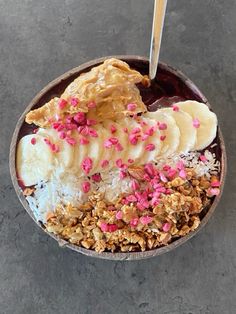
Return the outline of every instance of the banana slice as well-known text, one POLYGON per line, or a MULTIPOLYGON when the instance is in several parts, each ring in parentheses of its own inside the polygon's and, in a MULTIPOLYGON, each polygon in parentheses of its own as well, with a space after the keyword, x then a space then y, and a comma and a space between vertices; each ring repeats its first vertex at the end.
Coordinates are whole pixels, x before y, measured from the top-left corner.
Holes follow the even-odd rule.
POLYGON ((125 162, 127 163, 128 159, 130 159, 134 160, 134 164, 140 163, 139 162, 144 153, 145 149, 145 142, 141 140, 141 137, 139 137, 137 142, 135 145, 131 143, 130 138, 129 138, 134 130, 134 129, 139 128, 141 129, 141 134, 142 132, 142 128, 138 122, 131 118, 126 118, 119 122, 123 130, 127 129, 128 133, 124 132, 123 135, 128 141, 127 148, 126 146, 125 153, 125 157, 123 157, 125 162))
MULTIPOLYGON (((198 102, 196 101, 188 100, 186 101, 177 103, 177 105, 182 111, 186 112, 194 119, 198 119, 200 123, 200 126, 196 129, 197 131, 197 139, 195 144, 193 150, 200 150, 205 148, 212 143, 216 135, 217 127, 217 118, 215 114, 216 113, 211 112, 207 106, 203 103, 198 102)), ((193 125, 192 126, 194 129, 193 125)))
POLYGON ((119 139, 118 140, 118 144, 113 151, 112 158, 113 164, 115 164, 115 161, 118 159, 122 159, 124 162, 126 159, 127 151, 128 143, 129 145, 128 137, 127 133, 125 133, 122 126, 121 121, 119 121, 115 122, 111 120, 107 120, 103 122, 103 124, 107 131, 110 133, 110 137, 119 139), (114 133, 111 132, 111 130, 114 126, 114 133))
POLYGON ((186 153, 192 150, 193 149, 196 142, 196 136, 197 132, 195 128, 191 127, 193 126, 192 122, 192 118, 188 113, 181 110, 177 111, 175 111, 171 108, 163 108, 158 111, 160 111, 164 113, 173 117, 180 131, 180 140, 179 145, 177 149, 177 152, 182 153, 186 153))
POLYGON ((17 158, 16 163, 18 175, 23 182, 25 186, 30 186, 34 185, 38 183, 42 180, 48 180, 50 176, 52 170, 54 159, 53 154, 48 146, 45 142, 43 137, 37 134, 30 134, 32 135, 27 135, 22 138, 19 143, 17 149, 17 158), (33 145, 32 142, 34 141, 36 142, 33 145))
MULTIPOLYGON (((149 136, 148 137, 144 142, 144 150, 142 155, 140 159, 140 164, 144 164, 156 160, 157 156, 159 156, 161 152, 163 143, 160 139, 161 135, 162 135, 159 129, 155 129, 153 135, 149 136), (148 147, 153 144, 155 146, 153 150, 152 149, 148 150, 148 147)), ((144 122, 142 131, 144 136, 150 128, 151 127, 156 127, 157 125, 156 121, 154 119, 146 118, 141 118, 140 122, 142 123, 144 122)))
POLYGON ((158 110, 154 112, 149 112, 143 115, 143 116, 147 118, 154 119, 155 121, 160 123, 160 127, 165 125, 168 127, 165 129, 163 128, 161 131, 161 135, 163 138, 163 145, 161 150, 160 157, 166 157, 174 153, 175 153, 178 148, 180 140, 180 131, 173 117, 164 113, 159 110, 158 110))
POLYGON ((93 169, 93 173, 97 173, 106 170, 111 169, 113 165, 113 161, 112 157, 114 153, 114 147, 110 148, 105 148, 104 145, 104 141, 110 138, 111 134, 107 128, 103 127, 103 125, 99 123, 96 129, 98 134, 98 138, 92 138, 91 141, 91 145, 95 145, 96 147, 97 155, 97 159, 92 161, 94 161, 93 169), (109 164, 104 167, 103 168, 101 163, 105 160, 109 162, 109 164))
POLYGON ((104 142, 104 138, 106 133, 102 125, 99 122, 99 124, 93 127, 97 132, 98 136, 99 137, 90 137, 88 138, 90 142, 87 146, 88 146, 87 155, 89 157, 93 160, 93 164, 90 174, 93 174, 97 172, 100 172, 101 168, 100 165, 101 161, 101 157, 103 153, 103 149, 105 149, 103 144, 104 142))
POLYGON ((43 137, 48 139, 59 147, 59 152, 55 154, 55 158, 58 166, 62 166, 64 168, 69 168, 72 166, 74 157, 74 147, 66 142, 66 140, 61 140, 57 131, 51 128, 52 129, 46 129, 40 128, 37 133, 39 135, 43 136, 43 137))

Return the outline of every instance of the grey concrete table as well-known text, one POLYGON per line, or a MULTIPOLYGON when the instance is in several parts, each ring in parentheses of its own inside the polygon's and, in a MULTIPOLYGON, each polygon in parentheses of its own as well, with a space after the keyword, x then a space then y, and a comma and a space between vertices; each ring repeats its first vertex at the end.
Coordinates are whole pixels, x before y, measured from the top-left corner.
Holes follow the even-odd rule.
POLYGON ((184 0, 169 0, 161 55, 161 59, 183 70, 203 91, 209 99, 218 115, 226 141, 228 152, 229 173, 223 198, 214 216, 202 232, 186 244, 169 254, 144 261, 130 262, 114 262, 92 259, 61 248, 37 227, 23 209, 16 196, 10 181, 8 166, 9 144, 16 121, 28 102, 48 82, 69 69, 96 57, 115 54, 148 54, 152 14, 152 0, 39 0, 0 0, 0 176, 0 314, 28 313, 87 314, 139 313, 184 314, 236 314, 236 179, 236 145, 235 120, 236 112, 236 4, 235 0, 200 0, 196 1, 184 0))

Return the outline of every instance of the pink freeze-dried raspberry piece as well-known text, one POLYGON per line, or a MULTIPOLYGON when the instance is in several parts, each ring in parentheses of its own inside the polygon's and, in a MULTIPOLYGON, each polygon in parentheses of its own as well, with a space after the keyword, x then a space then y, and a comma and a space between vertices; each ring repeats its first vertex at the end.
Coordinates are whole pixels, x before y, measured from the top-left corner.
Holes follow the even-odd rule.
POLYGON ((89 174, 90 170, 92 169, 93 163, 92 159, 90 157, 86 157, 82 162, 81 167, 83 171, 87 174, 89 174))
POLYGON ((140 218, 140 222, 145 225, 146 225, 152 222, 153 220, 153 218, 149 216, 143 216, 141 217, 140 218))
POLYGON ((58 100, 58 106, 60 110, 62 110, 66 107, 67 103, 67 101, 65 99, 61 98, 58 100))
POLYGON ((82 189, 84 193, 88 193, 90 190, 90 186, 91 188, 90 182, 86 181, 85 180, 82 184, 82 189))

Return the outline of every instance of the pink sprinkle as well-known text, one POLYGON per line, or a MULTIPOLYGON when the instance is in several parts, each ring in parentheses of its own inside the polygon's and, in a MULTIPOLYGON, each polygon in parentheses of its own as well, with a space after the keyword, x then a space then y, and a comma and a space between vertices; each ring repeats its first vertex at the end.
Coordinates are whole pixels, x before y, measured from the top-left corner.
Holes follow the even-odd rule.
MULTIPOLYGON (((72 122, 72 117, 71 116, 67 116, 66 118, 66 122, 67 124, 71 124, 72 122)), ((58 123, 58 122, 57 121, 57 123, 58 123)), ((59 125, 58 124, 58 126, 59 126, 59 125)))
POLYGON ((77 125, 74 123, 66 123, 65 128, 68 130, 73 130, 77 129, 77 125))
POLYGON ((100 182, 102 179, 100 173, 97 173, 91 176, 92 180, 96 182, 100 182))
POLYGON ((163 141, 167 138, 166 137, 165 135, 161 135, 160 138, 161 141, 163 141))
POLYGON ((158 127, 160 131, 161 130, 166 130, 167 128, 167 124, 165 123, 159 123, 158 127))
POLYGON ((176 105, 172 105, 172 107, 173 111, 178 112, 179 111, 179 107, 176 105))
POLYGON ((158 198, 154 197, 153 197, 151 201, 151 205, 154 206, 160 205, 159 204, 160 202, 158 198))
POLYGON ((141 132, 141 129, 138 127, 136 127, 131 130, 131 134, 137 134, 141 132))
POLYGON ((85 136, 88 136, 90 131, 90 128, 87 126, 82 126, 78 127, 78 132, 85 136))
POLYGON ((156 173, 155 174, 155 170, 154 167, 152 163, 147 163, 144 168, 148 175, 152 177, 154 177, 156 173))
POLYGON ((36 138, 32 138, 31 140, 31 144, 34 145, 36 144, 36 138))
POLYGON ((209 190, 208 188, 208 192, 211 196, 215 196, 219 195, 220 191, 218 188, 210 188, 209 190))
POLYGON ((155 130, 153 126, 149 128, 148 128, 144 133, 149 136, 152 136, 153 135, 155 130))
POLYGON ((116 219, 119 220, 121 220, 123 216, 123 212, 120 210, 118 211, 117 211, 116 215, 116 219))
POLYGON ((131 228, 132 227, 136 227, 138 225, 139 219, 140 218, 132 218, 130 221, 131 228))
POLYGON ((163 186, 156 188, 156 192, 159 193, 165 194, 166 192, 166 188, 163 186))
POLYGON ((129 203, 126 199, 122 199, 121 203, 124 205, 128 205, 129 203))
POLYGON ((121 179, 125 179, 123 178, 127 177, 127 173, 123 170, 122 169, 119 173, 119 178, 121 179))
POLYGON ((147 173, 143 175, 143 180, 148 181, 146 182, 151 182, 151 178, 150 177, 147 173))
POLYGON ((107 148, 111 148, 113 145, 111 141, 109 140, 111 139, 108 139, 104 141, 104 147, 107 148))
POLYGON ((184 165, 183 161, 178 161, 176 165, 177 169, 181 170, 184 169, 184 165))
POLYGON ((87 107, 91 109, 96 107, 96 103, 93 101, 92 101, 88 103, 87 106, 87 107))
POLYGON ((118 138, 114 137, 110 137, 112 138, 109 138, 109 141, 114 145, 118 144, 119 141, 118 138))
POLYGON ((58 153, 60 150, 58 145, 54 144, 51 145, 51 149, 54 153, 58 153))
POLYGON ((139 202, 144 208, 148 208, 149 206, 149 201, 143 198, 142 197, 139 201, 139 202))
POLYGON ((116 126, 115 125, 111 125, 110 128, 111 133, 114 134, 117 130, 116 126))
POLYGON ((90 174, 89 173, 92 168, 93 162, 91 158, 90 157, 86 157, 82 162, 81 166, 83 170, 86 174, 90 174))
POLYGON ((176 174, 178 172, 174 169, 172 168, 167 171, 167 175, 169 178, 173 178, 176 174))
POLYGON ((58 101, 58 106, 60 110, 64 109, 66 107, 67 103, 68 102, 64 99, 60 98, 58 101))
POLYGON ((171 169, 171 167, 170 166, 166 164, 167 165, 164 165, 162 169, 164 170, 162 171, 167 171, 171 169))
POLYGON ((155 150, 155 145, 151 143, 149 145, 148 143, 145 147, 146 152, 147 151, 151 151, 155 150))
POLYGON ((142 134, 141 140, 144 141, 148 139, 149 137, 149 135, 145 134, 143 136, 142 134))
POLYGON ((138 106, 134 103, 131 103, 127 105, 127 109, 130 111, 134 111, 137 107, 138 106))
POLYGON ((123 150, 123 146, 119 143, 117 143, 115 147, 116 151, 118 151, 118 152, 123 150))
POLYGON ((126 200, 129 202, 136 202, 137 200, 137 199, 134 195, 130 195, 126 197, 126 200))
POLYGON ((144 216, 140 217, 140 222, 145 225, 146 225, 152 222, 153 218, 149 216, 144 216))
POLYGON ((115 232, 118 228, 119 227, 115 224, 108 224, 108 232, 115 232))
POLYGON ((61 139, 65 139, 66 137, 66 133, 63 131, 62 130, 59 134, 59 136, 61 139))
POLYGON ((94 137, 98 137, 98 134, 96 130, 91 128, 89 130, 89 136, 94 137))
POLYGON ((193 127, 195 128, 199 128, 200 127, 200 123, 199 119, 195 118, 193 120, 193 127))
POLYGON ((132 145, 136 145, 138 141, 138 136, 135 134, 130 134, 129 136, 129 140, 132 145))
POLYGON ((122 129, 124 130, 123 131, 126 133, 128 133, 128 128, 126 127, 122 129))
POLYGON ((73 107, 76 107, 78 105, 79 101, 79 99, 75 97, 71 97, 71 101, 70 102, 73 107))
POLYGON ((219 187, 220 185, 220 181, 213 181, 212 183, 211 181, 211 186, 214 187, 219 187))
POLYGON ((104 222, 102 222, 100 226, 101 230, 104 232, 108 232, 108 224, 104 222))
POLYGON ((58 127, 62 124, 59 122, 54 122, 52 125, 53 129, 58 129, 58 127))
POLYGON ((180 177, 184 179, 186 179, 186 177, 187 175, 185 170, 183 169, 179 171, 179 177, 180 177))
POLYGON ((83 137, 81 139, 80 137, 80 141, 79 139, 81 145, 85 145, 89 144, 89 140, 87 138, 83 137))
POLYGON ((164 232, 168 232, 171 228, 171 224, 169 223, 164 223, 162 227, 162 229, 164 232))
POLYGON ((79 113, 75 113, 77 114, 73 117, 75 121, 79 124, 85 124, 86 120, 86 117, 84 112, 77 112, 79 113))
POLYGON ((128 163, 133 163, 135 161, 133 159, 129 158, 128 161, 128 163))
POLYGON ((82 189, 84 193, 88 193, 90 190, 90 185, 91 187, 90 182, 86 181, 85 180, 82 184, 82 189))
POLYGON ((101 163, 101 167, 104 168, 108 166, 109 165, 109 161, 107 160, 102 160, 101 163))
POLYGON ((87 119, 86 122, 87 126, 92 126, 97 124, 97 121, 93 119, 87 119))
POLYGON ((166 182, 168 181, 164 174, 161 172, 159 173, 160 179, 161 181, 165 183, 166 182))
POLYGON ((116 164, 118 168, 122 168, 123 163, 122 160, 123 159, 117 159, 116 162, 116 164))
POLYGON ((206 161, 207 163, 207 157, 206 159, 205 155, 200 155, 199 158, 201 161, 205 163, 206 161))
POLYGON ((142 211, 146 208, 144 207, 139 201, 136 205, 139 210, 142 211))
POLYGON ((73 146, 77 144, 75 143, 77 143, 75 139, 71 137, 67 137, 66 139, 67 143, 73 146))
POLYGON ((62 123, 57 129, 58 132, 62 131, 65 127, 64 126, 62 123))
POLYGON ((132 191, 137 191, 140 187, 140 186, 136 180, 132 180, 131 183, 131 188, 134 190, 132 191))

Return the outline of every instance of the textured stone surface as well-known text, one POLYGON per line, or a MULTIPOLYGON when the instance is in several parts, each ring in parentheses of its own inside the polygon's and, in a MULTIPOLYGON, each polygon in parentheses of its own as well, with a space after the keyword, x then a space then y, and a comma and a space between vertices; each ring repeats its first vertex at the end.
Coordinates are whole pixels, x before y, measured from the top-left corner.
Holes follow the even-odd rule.
POLYGON ((191 1, 187 0, 169 1, 161 55, 161 59, 183 70, 203 91, 210 101, 219 117, 225 138, 228 152, 229 173, 223 198, 213 218, 200 234, 186 244, 169 254, 144 261, 130 262, 114 262, 92 259, 61 248, 35 225, 19 203, 11 184, 8 168, 8 158, 9 144, 16 121, 27 104, 36 93, 51 80, 66 71, 86 61, 96 57, 115 54, 148 54, 152 14, 152 0, 134 0, 50 0, 0 0, 0 88, 1 102, 0 119, 1 123, 0 144, 0 312, 5 314, 50 313, 108 314, 117 313, 142 314, 146 313, 177 314, 233 314, 236 310, 236 248, 235 244, 236 216, 236 156, 236 139, 235 135, 236 97, 236 28, 235 24, 236 4, 235 0, 207 0, 191 1))

